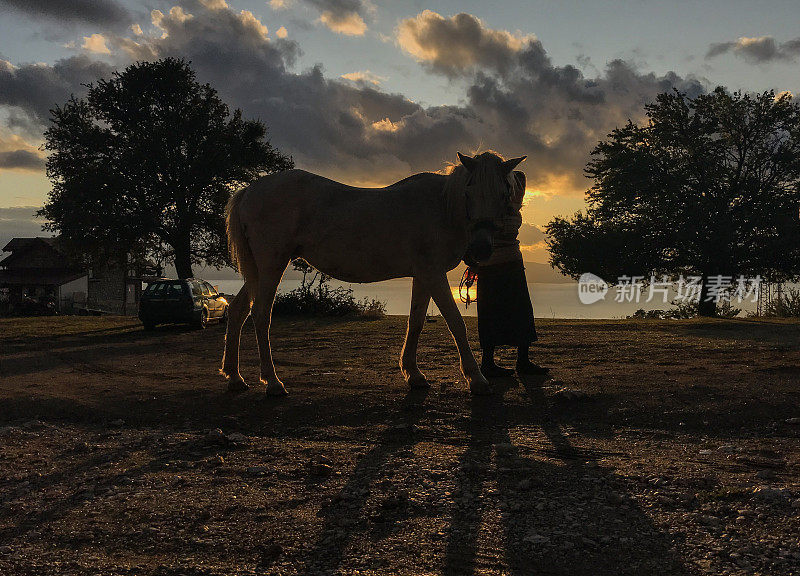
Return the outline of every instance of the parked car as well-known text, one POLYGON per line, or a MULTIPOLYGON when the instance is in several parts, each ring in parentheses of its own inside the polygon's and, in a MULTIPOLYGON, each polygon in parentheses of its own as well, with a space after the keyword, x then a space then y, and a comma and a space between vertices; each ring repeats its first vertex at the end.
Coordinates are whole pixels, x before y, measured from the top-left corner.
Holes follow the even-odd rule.
POLYGON ((139 306, 139 317, 146 330, 152 330, 156 325, 166 323, 188 323, 202 330, 212 321, 227 322, 228 302, 211 284, 199 279, 176 280, 172 279, 160 279, 150 283, 142 293, 139 306))

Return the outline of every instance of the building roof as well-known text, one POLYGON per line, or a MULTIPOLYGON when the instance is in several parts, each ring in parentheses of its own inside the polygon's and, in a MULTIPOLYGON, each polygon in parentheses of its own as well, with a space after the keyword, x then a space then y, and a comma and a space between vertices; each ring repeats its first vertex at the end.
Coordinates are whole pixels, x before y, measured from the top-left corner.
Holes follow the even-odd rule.
POLYGON ((63 262, 64 266, 57 266, 61 269, 72 269, 67 262, 62 252, 58 247, 58 239, 55 237, 38 237, 28 238, 18 237, 12 239, 4 248, 3 250, 10 253, 0 260, 0 267, 15 267, 15 265, 26 262, 31 251, 36 249, 49 251, 53 258, 63 262))
POLYGON ((30 238, 19 237, 15 238, 12 238, 2 250, 6 252, 11 252, 29 248, 37 243, 43 243, 51 247, 55 247, 56 239, 55 237, 34 237, 30 238))
POLYGON ((88 275, 88 273, 74 270, 24 269, 16 270, 0 270, 0 285, 60 286, 67 283, 88 275))

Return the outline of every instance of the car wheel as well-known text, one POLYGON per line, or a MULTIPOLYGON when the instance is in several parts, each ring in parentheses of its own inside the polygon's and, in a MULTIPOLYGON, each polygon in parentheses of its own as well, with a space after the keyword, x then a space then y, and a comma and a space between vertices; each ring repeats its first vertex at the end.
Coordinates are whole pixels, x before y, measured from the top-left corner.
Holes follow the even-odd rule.
POLYGON ((201 330, 206 328, 208 324, 208 313, 207 309, 203 308, 201 312, 201 314, 199 322, 198 322, 196 327, 201 330))

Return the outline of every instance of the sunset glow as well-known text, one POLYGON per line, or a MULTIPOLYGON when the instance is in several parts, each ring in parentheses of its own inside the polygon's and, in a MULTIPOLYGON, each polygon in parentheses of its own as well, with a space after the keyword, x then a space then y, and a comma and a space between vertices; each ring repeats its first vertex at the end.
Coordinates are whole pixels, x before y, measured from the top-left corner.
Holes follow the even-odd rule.
POLYGON ((473 303, 477 300, 477 285, 473 284, 468 290, 466 287, 462 288, 458 286, 451 286, 451 290, 453 297, 456 301, 460 303, 462 295, 466 297, 467 293, 473 303))

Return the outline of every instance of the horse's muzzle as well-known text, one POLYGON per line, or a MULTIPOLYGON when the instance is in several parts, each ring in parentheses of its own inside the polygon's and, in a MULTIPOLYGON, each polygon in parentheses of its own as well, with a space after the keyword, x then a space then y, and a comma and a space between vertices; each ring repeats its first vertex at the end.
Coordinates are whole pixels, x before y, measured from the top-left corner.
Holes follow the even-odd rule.
POLYGON ((492 254, 492 244, 493 232, 492 228, 483 226, 478 228, 473 232, 471 240, 467 248, 464 258, 464 262, 469 266, 475 266, 481 262, 489 259, 492 254))

